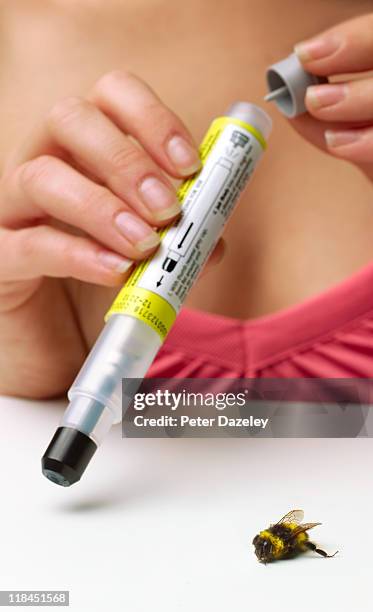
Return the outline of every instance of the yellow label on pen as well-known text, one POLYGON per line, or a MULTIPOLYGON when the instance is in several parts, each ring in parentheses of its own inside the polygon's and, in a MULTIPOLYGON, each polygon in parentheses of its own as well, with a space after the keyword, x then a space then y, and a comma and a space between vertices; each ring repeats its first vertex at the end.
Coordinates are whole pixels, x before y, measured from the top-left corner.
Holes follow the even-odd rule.
POLYGON ((105 317, 105 321, 113 314, 124 314, 134 317, 150 326, 163 341, 172 326, 188 292, 214 246, 242 190, 245 186, 257 162, 266 146, 265 140, 258 130, 238 119, 227 117, 221 117, 214 120, 200 147, 200 153, 202 168, 196 175, 183 182, 178 191, 178 197, 182 205, 182 214, 175 222, 159 231, 161 245, 153 256, 138 264, 119 293, 105 317))
POLYGON ((148 325, 164 339, 175 320, 176 316, 176 312, 172 306, 163 298, 156 293, 140 287, 128 287, 125 285, 117 297, 107 316, 115 312, 129 315, 135 317, 148 325))

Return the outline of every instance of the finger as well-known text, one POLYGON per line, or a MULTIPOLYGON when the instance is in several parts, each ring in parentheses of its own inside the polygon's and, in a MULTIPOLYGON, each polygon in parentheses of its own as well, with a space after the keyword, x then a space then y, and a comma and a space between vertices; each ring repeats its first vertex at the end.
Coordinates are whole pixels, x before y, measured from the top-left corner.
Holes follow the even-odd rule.
POLYGON ((200 160, 197 147, 191 135, 179 118, 167 107, 163 103, 149 86, 139 78, 127 72, 114 71, 101 78, 97 83, 90 96, 91 100, 96 104, 118 125, 121 130, 134 136, 157 163, 169 174, 178 178, 189 176, 198 170, 200 166, 200 160))
POLYGON ((373 127, 367 128, 343 130, 327 130, 325 135, 328 151, 335 156, 359 164, 373 164, 373 127))
POLYGON ((221 238, 216 245, 207 261, 207 268, 213 267, 217 265, 221 262, 225 255, 226 249, 226 244, 225 240, 221 238))
POLYGON ((327 147, 325 139, 325 132, 328 130, 340 130, 344 131, 350 129, 354 125, 344 123, 328 122, 321 122, 308 113, 306 113, 298 117, 291 120, 292 127, 304 138, 318 148, 327 151, 327 147))
POLYGON ((225 254, 226 248, 226 244, 223 238, 220 238, 209 257, 206 263, 203 267, 200 276, 202 278, 212 270, 215 266, 219 264, 223 258, 225 254))
POLYGON ((346 73, 367 71, 373 69, 373 13, 341 23, 315 37, 296 45, 295 50, 300 60, 308 71, 318 75, 326 76, 346 73))
POLYGON ((93 182, 59 159, 47 156, 43 156, 30 161, 16 169, 6 180, 5 185, 4 203, 1 208, 0 219, 3 225, 10 227, 18 227, 20 223, 28 222, 52 217, 69 224, 82 230, 110 249, 130 259, 138 259, 148 255, 159 243, 159 235, 115 195, 106 188, 93 182))
POLYGON ((122 282, 129 271, 133 262, 105 249, 89 239, 70 235, 54 228, 45 225, 17 230, 1 229, 0 234, 0 250, 3 262, 0 273, 0 281, 12 281, 29 280, 43 276, 47 276, 63 278, 70 277, 83 281, 108 286, 115 286, 122 282))
MULTIPOLYGON (((115 71, 101 77, 87 99, 92 102, 104 112, 121 130, 137 138, 158 164, 168 173, 176 178, 188 176, 196 171, 200 165, 199 154, 195 143, 190 133, 176 115, 162 103, 153 91, 142 81, 133 75, 125 72, 115 71)), ((44 122, 34 127, 29 137, 24 139, 22 146, 17 148, 8 160, 7 167, 12 168, 44 153, 64 158, 64 151, 52 138, 44 122)))
MULTIPOLYGON (((328 146, 327 141, 332 139, 332 134, 337 133, 348 133, 350 138, 350 133, 362 128, 357 128, 356 124, 335 122, 322 122, 316 119, 308 113, 307 113, 290 121, 293 127, 299 134, 313 145, 324 152, 346 160, 355 163, 354 152, 352 149, 342 149, 338 152, 338 147, 328 146), (352 154, 350 159, 350 153, 352 154)), ((368 153, 366 162, 357 162, 359 167, 366 175, 369 179, 373 181, 373 169, 372 156, 368 153)))
POLYGON ((76 160, 78 164, 105 185, 120 198, 128 204, 149 222, 156 223, 171 219, 180 213, 180 206, 175 189, 148 154, 126 136, 95 105, 80 98, 69 98, 56 104, 50 113, 47 122, 53 139, 76 160))
POLYGON ((325 121, 354 122, 371 122, 373 119, 373 78, 354 81, 348 83, 313 86, 308 88, 306 96, 306 105, 308 110, 315 118, 325 121))

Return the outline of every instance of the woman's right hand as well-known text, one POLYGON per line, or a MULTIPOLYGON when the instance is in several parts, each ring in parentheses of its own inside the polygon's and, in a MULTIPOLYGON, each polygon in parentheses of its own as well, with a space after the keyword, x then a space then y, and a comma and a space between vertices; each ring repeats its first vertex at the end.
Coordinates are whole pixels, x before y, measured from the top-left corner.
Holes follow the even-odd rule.
POLYGON ((333 82, 308 87, 305 101, 308 112, 292 121, 293 126, 307 140, 322 150, 335 157, 352 163, 362 170, 373 183, 373 16, 372 12, 336 25, 311 39, 296 45, 295 50, 306 71, 322 77, 333 77, 333 82))
POLYGON ((0 341, 2 349, 0 360, 0 392, 37 397, 55 396, 66 390, 84 359, 86 348, 71 304, 60 279, 70 277, 89 283, 107 286, 121 285, 129 272, 133 261, 149 256, 160 242, 154 228, 165 225, 178 215, 180 208, 175 189, 167 175, 179 179, 192 174, 201 166, 197 149, 190 134, 178 117, 168 109, 148 86, 132 74, 116 71, 101 77, 87 98, 68 98, 59 102, 52 108, 41 127, 27 143, 9 157, 0 184, 0 341))

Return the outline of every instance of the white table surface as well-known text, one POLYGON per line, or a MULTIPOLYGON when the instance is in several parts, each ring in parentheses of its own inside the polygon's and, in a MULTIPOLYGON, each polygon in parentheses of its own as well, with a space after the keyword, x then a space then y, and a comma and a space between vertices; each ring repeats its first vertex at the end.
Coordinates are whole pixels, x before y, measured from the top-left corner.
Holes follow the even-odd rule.
POLYGON ((368 439, 337 440, 233 439, 122 439, 120 428, 115 428, 98 451, 81 482, 67 488, 56 486, 40 475, 40 458, 53 434, 64 406, 63 402, 34 402, 0 397, 0 468, 1 472, 0 539, 0 590, 70 590, 71 610, 117 612, 183 611, 244 612, 253 609, 262 611, 369 610, 371 606, 373 571, 373 504, 372 485, 373 441, 368 439), (305 509, 305 520, 324 522, 311 533, 318 544, 331 553, 340 548, 340 554, 331 560, 310 553, 291 561, 283 561, 265 566, 257 562, 251 542, 255 534, 289 510, 297 507, 305 509))

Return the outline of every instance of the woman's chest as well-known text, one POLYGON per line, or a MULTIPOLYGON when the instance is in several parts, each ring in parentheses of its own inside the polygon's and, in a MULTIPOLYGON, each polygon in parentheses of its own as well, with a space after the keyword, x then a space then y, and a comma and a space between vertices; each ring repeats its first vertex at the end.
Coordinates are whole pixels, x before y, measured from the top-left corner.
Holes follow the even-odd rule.
POLYGON ((245 19, 245 2, 236 2, 236 11, 227 11, 225 0, 212 10, 211 2, 170 3, 164 2, 146 3, 139 1, 137 11, 132 7, 126 10, 88 10, 59 10, 54 3, 45 3, 42 11, 40 3, 31 1, 27 11, 24 1, 22 10, 8 10, 3 20, 3 34, 0 40, 1 51, 0 70, 1 110, 0 163, 5 159, 10 150, 24 139, 33 124, 41 120, 56 100, 69 95, 84 95, 101 75, 113 69, 129 70, 142 78, 157 92, 159 96, 183 118, 198 140, 211 117, 222 112, 235 98, 259 99, 263 96, 265 60, 262 56, 260 40, 245 19))

